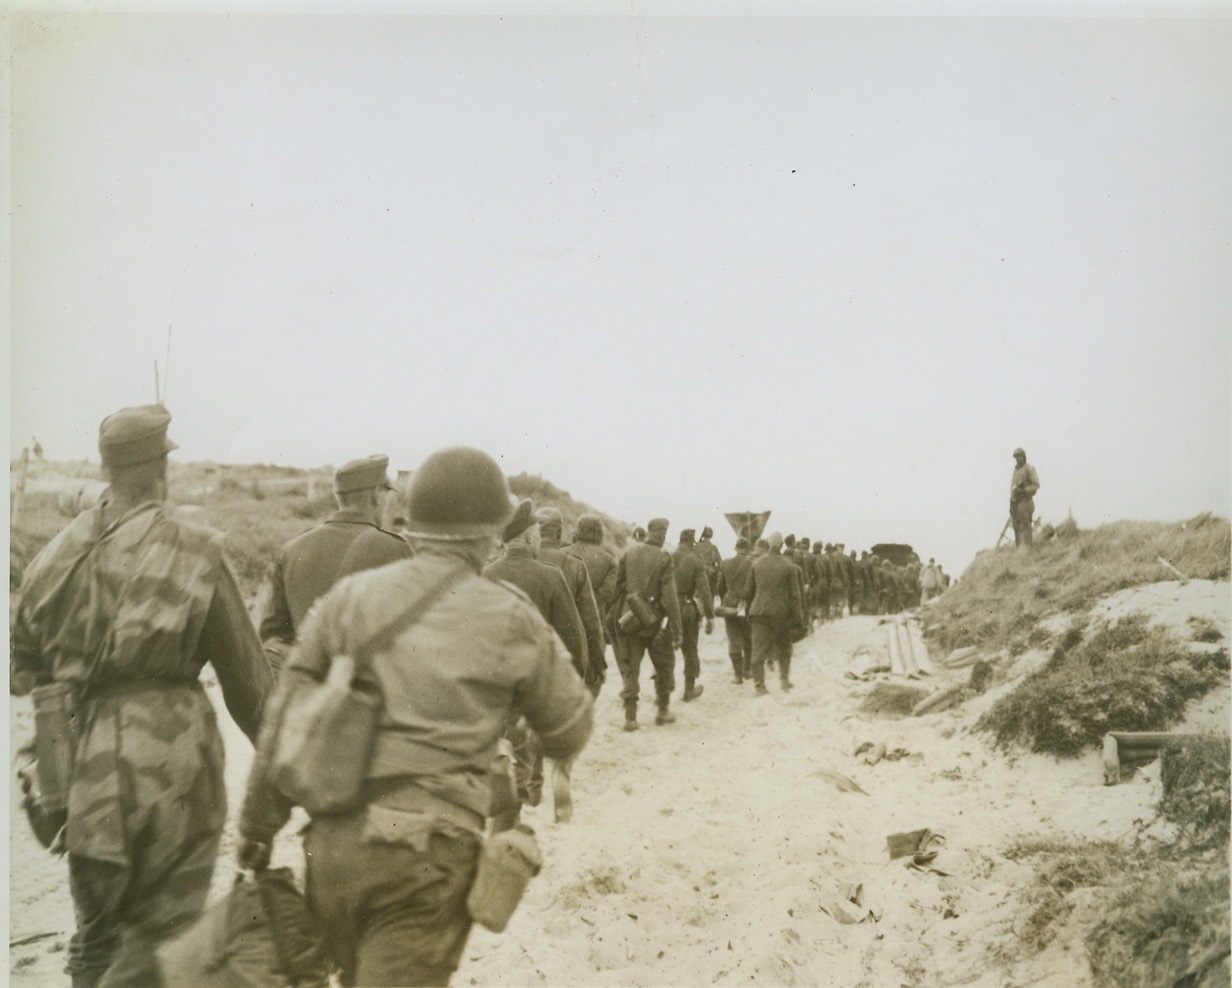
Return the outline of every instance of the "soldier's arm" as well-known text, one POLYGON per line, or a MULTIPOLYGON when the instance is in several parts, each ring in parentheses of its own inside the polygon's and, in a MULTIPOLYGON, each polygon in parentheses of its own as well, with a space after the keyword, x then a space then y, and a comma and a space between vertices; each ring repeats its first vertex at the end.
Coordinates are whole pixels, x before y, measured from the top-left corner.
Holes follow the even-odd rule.
POLYGON ((538 736, 545 756, 559 761, 575 755, 584 747, 593 729, 593 699, 574 669, 568 652, 557 636, 535 615, 522 611, 516 616, 511 628, 511 640, 505 650, 506 655, 519 656, 527 671, 515 685, 514 707, 525 717, 538 736))
POLYGON ((586 634, 588 673, 594 673, 593 667, 602 665, 605 661, 603 655, 604 641, 601 615, 591 583, 587 567, 582 562, 580 569, 583 581, 579 589, 580 600, 577 602, 580 619, 586 634))
POLYGON ((673 638, 680 638, 683 633, 683 626, 680 608, 679 597, 676 586, 674 564, 670 555, 664 553, 661 564, 660 575, 659 598, 667 613, 669 624, 669 628, 673 638))
POLYGON ((259 628, 259 637, 277 666, 281 666, 295 638, 295 628, 286 597, 285 589, 283 561, 281 555, 274 564, 271 576, 269 593, 264 608, 259 628))
POLYGON ((1036 469, 1032 466, 1028 464, 1028 473, 1025 488, 1029 496, 1033 496, 1038 490, 1040 486, 1039 478, 1036 469))
POLYGON ((710 586, 709 579, 704 566, 699 566, 695 586, 695 596, 700 596, 703 606, 704 616, 713 622, 714 614, 713 594, 710 586))
POLYGON ((565 645, 571 656, 574 667, 580 676, 586 675, 588 653, 585 631, 580 614, 561 571, 552 566, 554 578, 550 612, 547 616, 551 625, 565 645))
POLYGON ((226 706, 232 718, 250 740, 255 742, 259 731, 264 704, 273 687, 274 676, 229 567, 224 563, 220 570, 220 575, 199 641, 198 652, 203 661, 209 661, 216 672, 226 706))
POLYGON ((333 595, 328 593, 309 610, 289 662, 265 711, 247 784, 239 821, 239 832, 242 840, 268 846, 290 816, 293 803, 269 782, 268 771, 278 738, 287 704, 296 693, 319 682, 328 669, 332 651, 329 640, 327 622, 323 616, 333 595))

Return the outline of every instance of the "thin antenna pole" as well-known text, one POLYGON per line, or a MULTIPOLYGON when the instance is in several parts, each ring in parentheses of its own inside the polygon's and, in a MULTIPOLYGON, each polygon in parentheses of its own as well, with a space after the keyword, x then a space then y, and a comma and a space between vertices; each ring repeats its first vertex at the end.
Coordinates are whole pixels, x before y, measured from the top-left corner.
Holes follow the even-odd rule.
POLYGON ((160 403, 166 405, 167 387, 169 379, 170 353, 171 347, 172 325, 169 323, 167 341, 166 358, 164 366, 162 399, 160 403))
POLYGON ((153 361, 155 388, 155 404, 161 404, 158 363, 156 359, 153 361))

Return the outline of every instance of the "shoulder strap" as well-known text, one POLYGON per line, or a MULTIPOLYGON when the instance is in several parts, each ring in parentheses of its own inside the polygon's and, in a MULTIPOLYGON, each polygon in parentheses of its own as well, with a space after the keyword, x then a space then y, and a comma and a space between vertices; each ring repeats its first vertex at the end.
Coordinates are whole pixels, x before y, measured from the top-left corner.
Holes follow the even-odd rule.
POLYGON ((420 619, 434 603, 467 574, 465 567, 452 570, 430 586, 405 609, 382 627, 352 653, 358 670, 366 666, 373 656, 388 649, 399 635, 420 619))

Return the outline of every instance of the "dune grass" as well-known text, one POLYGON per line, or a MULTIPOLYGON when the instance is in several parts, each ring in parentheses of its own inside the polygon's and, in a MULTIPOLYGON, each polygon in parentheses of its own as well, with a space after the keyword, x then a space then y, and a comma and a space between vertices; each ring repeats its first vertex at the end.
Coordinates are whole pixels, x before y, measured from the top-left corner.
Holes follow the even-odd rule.
POLYGON ((1168 631, 1150 627, 1145 616, 1138 613, 1103 627, 1071 648, 1064 647, 1073 638, 1065 637, 1043 669, 1025 678, 1013 691, 1002 697, 976 722, 976 730, 990 732, 997 746, 1007 750, 1019 746, 1035 751, 1070 758, 1099 745, 1108 731, 1164 731, 1182 719, 1188 702, 1227 680, 1229 667, 1227 651, 1195 652, 1168 631))
POLYGON ((1038 626, 1040 621, 1053 615, 1085 611, 1102 596, 1123 588, 1177 578, 1161 558, 1192 579, 1228 579, 1232 557, 1232 528, 1227 520, 1206 513, 1183 523, 1121 521, 1040 544, 1028 551, 1011 547, 980 553, 958 581, 929 611, 930 637, 942 651, 973 645, 993 651, 1003 648, 1016 655, 1030 648, 1049 648, 1053 635, 1038 626))

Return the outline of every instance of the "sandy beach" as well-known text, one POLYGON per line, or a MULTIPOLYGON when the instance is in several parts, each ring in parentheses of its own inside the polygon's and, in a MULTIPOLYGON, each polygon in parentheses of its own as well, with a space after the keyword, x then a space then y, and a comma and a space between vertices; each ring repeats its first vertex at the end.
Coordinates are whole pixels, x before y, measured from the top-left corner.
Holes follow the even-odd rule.
MULTIPOLYGON (((550 794, 524 817, 536 829, 547 861, 506 931, 499 935, 475 928, 454 985, 687 985, 746 984, 866 986, 957 985, 1078 988, 1091 983, 1081 941, 1084 919, 1081 899, 1068 927, 1040 954, 1025 950, 1019 938, 1036 890, 1034 873, 1004 855, 1016 841, 1049 837, 1123 839, 1154 818, 1159 773, 1148 768, 1121 786, 1104 786, 1099 752, 1068 761, 1027 754, 1005 757, 969 728, 1009 683, 949 710, 914 718, 886 719, 859 713, 858 706, 877 681, 906 679, 865 671, 887 637, 878 617, 856 616, 825 625, 797 646, 790 693, 769 675, 770 695, 755 699, 751 682, 734 684, 721 623, 701 644, 703 696, 690 704, 675 699, 676 724, 654 727, 649 663, 643 668, 642 730, 625 734, 614 668, 598 702, 595 735, 574 769, 575 816, 567 825, 554 823, 550 794), (890 860, 886 836, 926 828, 938 836, 932 862, 919 868, 911 856, 890 860), (885 744, 887 757, 872 766, 854 754, 863 742, 885 744)), ((10 977, 14 986, 66 985, 62 958, 73 924, 64 865, 35 844, 12 797, 10 977)), ((1183 588, 1160 585, 1138 598, 1176 623, 1201 613, 1229 634, 1227 585, 1194 581, 1183 588)), ((234 819, 252 752, 247 742, 221 713, 228 749, 228 782, 234 819)), ((1185 730, 1227 730, 1229 693, 1223 689, 1194 705, 1185 730)), ((234 876, 234 834, 227 831, 212 892, 219 895, 234 876)), ((280 837, 274 864, 302 865, 294 819, 280 837)), ((945 670, 911 683, 929 689, 965 681, 970 670, 945 670)), ((28 708, 15 699, 9 728, 14 745, 28 727, 28 708)), ((1128 605, 1109 598, 1102 612, 1115 617, 1128 605)))

